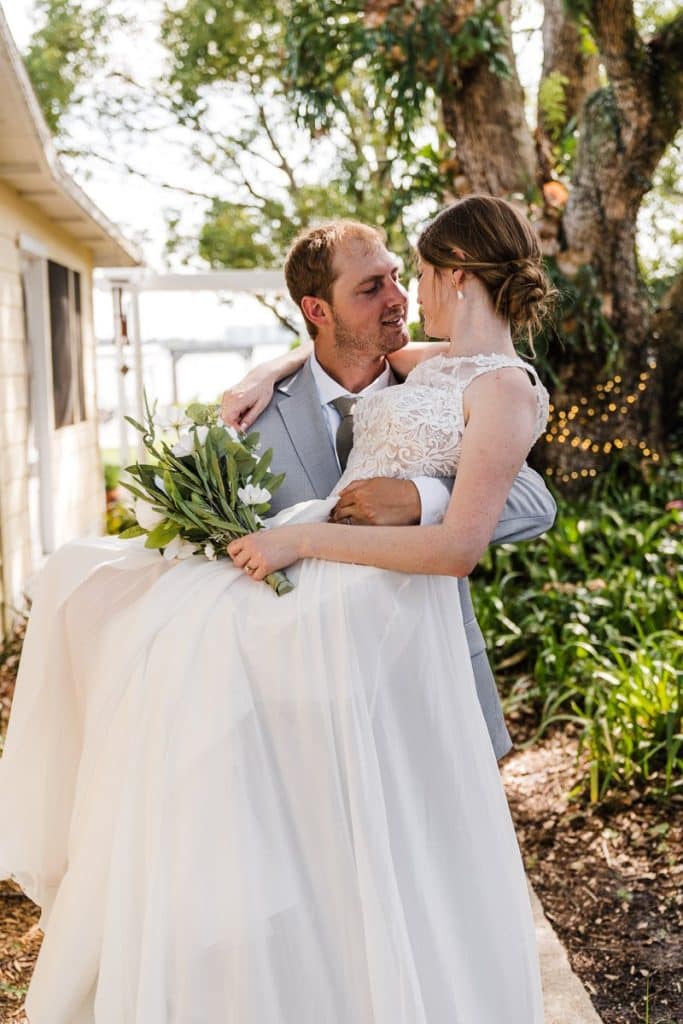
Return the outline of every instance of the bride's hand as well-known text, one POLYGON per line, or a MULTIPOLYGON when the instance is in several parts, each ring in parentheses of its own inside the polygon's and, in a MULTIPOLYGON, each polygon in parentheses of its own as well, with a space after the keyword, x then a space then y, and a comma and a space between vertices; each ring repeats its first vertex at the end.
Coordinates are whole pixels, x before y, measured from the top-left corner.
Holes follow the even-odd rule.
POLYGON ((243 432, 247 430, 256 420, 268 405, 272 398, 274 385, 274 378, 250 381, 248 379, 223 393, 221 404, 220 415, 223 422, 232 427, 243 432))
POLYGON ((308 339, 283 355, 258 365, 238 384, 224 392, 221 405, 221 417, 226 424, 241 431, 246 431, 270 403, 275 383, 295 372, 303 365, 313 352, 312 342, 308 339))
POLYGON ((293 525, 267 529, 263 529, 233 541, 228 545, 227 550, 235 565, 249 574, 252 579, 260 581, 270 574, 280 569, 284 569, 296 562, 301 556, 302 527, 293 525))

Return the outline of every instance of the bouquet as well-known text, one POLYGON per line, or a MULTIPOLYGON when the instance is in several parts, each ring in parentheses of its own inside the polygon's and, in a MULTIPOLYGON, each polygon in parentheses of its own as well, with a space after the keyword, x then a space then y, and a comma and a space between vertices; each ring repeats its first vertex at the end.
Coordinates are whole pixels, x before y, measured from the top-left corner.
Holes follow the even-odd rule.
MULTIPOLYGON (((219 404, 191 403, 183 414, 155 419, 156 403, 151 409, 145 395, 146 426, 127 416, 127 420, 141 435, 151 461, 128 466, 126 470, 133 482, 120 482, 135 496, 134 509, 136 524, 119 534, 123 539, 146 535, 145 547, 159 550, 167 558, 183 558, 198 554, 212 560, 227 556, 227 545, 234 539, 262 528, 264 515, 269 511, 272 494, 284 479, 284 474, 270 474, 271 448, 259 456, 259 434, 255 432, 242 436, 219 420, 219 404), (156 434, 175 430, 177 439, 172 446, 156 434)), ((279 570, 264 579, 279 596, 294 588, 285 574, 279 570)))

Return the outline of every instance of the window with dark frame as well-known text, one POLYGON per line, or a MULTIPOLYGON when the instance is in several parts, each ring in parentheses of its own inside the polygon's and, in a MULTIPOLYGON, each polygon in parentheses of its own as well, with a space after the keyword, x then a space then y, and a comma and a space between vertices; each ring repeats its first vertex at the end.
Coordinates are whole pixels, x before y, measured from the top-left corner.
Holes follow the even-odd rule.
POLYGON ((83 362, 81 307, 81 274, 53 261, 48 261, 48 276, 55 427, 59 428, 83 421, 86 417, 83 362))

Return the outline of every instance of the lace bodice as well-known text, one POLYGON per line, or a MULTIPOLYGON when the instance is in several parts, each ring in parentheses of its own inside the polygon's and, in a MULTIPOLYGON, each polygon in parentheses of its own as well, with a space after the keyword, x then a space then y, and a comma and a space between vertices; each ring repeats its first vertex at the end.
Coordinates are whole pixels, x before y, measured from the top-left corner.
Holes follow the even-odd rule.
POLYGON ((420 476, 454 477, 458 465, 464 427, 463 396, 468 385, 478 376, 502 367, 521 367, 531 374, 535 383, 537 400, 536 440, 544 430, 548 416, 548 393, 539 378, 535 368, 518 357, 482 354, 469 357, 436 356, 420 363, 407 376, 404 383, 381 390, 359 401, 354 409, 354 442, 345 471, 335 489, 336 494, 352 481, 378 476, 408 478, 420 476))

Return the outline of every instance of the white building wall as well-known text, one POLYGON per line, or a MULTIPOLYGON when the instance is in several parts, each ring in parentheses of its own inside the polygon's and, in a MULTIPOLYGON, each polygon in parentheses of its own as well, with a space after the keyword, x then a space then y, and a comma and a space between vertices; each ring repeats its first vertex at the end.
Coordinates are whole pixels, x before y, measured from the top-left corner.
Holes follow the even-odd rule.
MULTIPOLYGON (((52 486, 45 499, 52 521, 55 547, 82 533, 102 532, 104 523, 104 490, 97 434, 97 413, 94 335, 92 321, 92 265, 86 249, 6 186, 0 185, 0 543, 4 626, 13 618, 12 610, 22 607, 25 585, 39 568, 45 554, 35 516, 31 516, 30 482, 29 475, 29 447, 32 417, 30 394, 33 357, 26 335, 22 293, 20 237, 28 236, 44 247, 45 256, 81 273, 86 421, 55 430, 51 406, 52 391, 36 397, 51 416, 47 449, 41 455, 52 463, 52 486)), ((47 365, 51 367, 49 337, 42 338, 47 365)))

